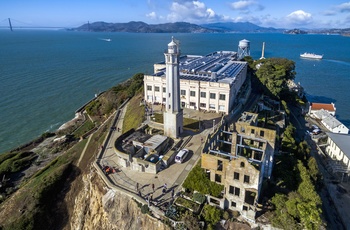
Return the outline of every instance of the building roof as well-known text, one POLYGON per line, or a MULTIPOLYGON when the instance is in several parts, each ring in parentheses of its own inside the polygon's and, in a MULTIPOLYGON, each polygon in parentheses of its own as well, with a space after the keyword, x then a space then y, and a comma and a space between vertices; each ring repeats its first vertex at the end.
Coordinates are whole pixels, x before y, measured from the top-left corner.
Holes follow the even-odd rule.
MULTIPOLYGON (((248 63, 240 61, 237 61, 237 52, 231 51, 217 51, 204 56, 195 55, 191 55, 181 56, 179 66, 180 75, 180 79, 215 82, 233 84, 241 71, 244 70, 248 63)), ((165 76, 166 69, 165 68, 160 72, 156 73, 152 76, 157 76, 161 77, 165 76)), ((157 64, 164 64, 162 62, 157 64)))
POLYGON ((325 103, 311 103, 311 110, 319 110, 323 109, 329 111, 335 111, 336 109, 334 105, 334 103, 329 104, 325 103))
POLYGON ((348 134, 343 134, 331 133, 327 133, 328 137, 332 139, 332 140, 341 150, 347 157, 349 160, 350 158, 350 135, 348 134))

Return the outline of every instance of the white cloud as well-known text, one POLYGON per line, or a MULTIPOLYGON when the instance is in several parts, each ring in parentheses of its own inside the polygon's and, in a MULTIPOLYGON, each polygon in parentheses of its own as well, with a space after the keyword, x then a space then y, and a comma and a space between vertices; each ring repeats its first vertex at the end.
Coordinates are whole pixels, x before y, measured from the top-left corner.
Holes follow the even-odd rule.
POLYGON ((151 19, 153 19, 153 20, 158 18, 156 13, 154 11, 148 14, 146 14, 146 18, 147 17, 151 19))
POLYGON ((335 7, 341 12, 350 12, 350 2, 345 2, 347 3, 343 3, 335 7))
POLYGON ((167 17, 168 20, 174 22, 179 21, 183 21, 195 23, 201 23, 210 21, 214 21, 214 20, 219 18, 220 16, 217 15, 213 9, 207 7, 204 2, 196 1, 175 1, 171 4, 170 13, 167 17))
POLYGON ((311 14, 303 11, 304 10, 298 10, 296 11, 295 11, 286 16, 287 21, 291 24, 298 25, 304 25, 309 24, 311 23, 313 19, 311 14))
POLYGON ((238 1, 235 2, 229 4, 233 10, 248 11, 252 8, 255 8, 255 10, 260 11, 264 9, 264 6, 260 5, 258 2, 250 0, 242 0, 238 1))

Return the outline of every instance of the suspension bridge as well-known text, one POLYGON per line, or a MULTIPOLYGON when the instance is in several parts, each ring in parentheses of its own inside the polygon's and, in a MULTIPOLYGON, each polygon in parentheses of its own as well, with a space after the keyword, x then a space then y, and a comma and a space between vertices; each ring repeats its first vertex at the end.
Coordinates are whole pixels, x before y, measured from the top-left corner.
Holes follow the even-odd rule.
POLYGON ((18 20, 10 18, 7 18, 0 21, 0 29, 5 29, 7 28, 11 30, 12 31, 15 29, 69 29, 78 27, 86 23, 87 22, 84 22, 78 25, 70 26, 49 26, 35 25, 28 23, 22 22, 18 20))

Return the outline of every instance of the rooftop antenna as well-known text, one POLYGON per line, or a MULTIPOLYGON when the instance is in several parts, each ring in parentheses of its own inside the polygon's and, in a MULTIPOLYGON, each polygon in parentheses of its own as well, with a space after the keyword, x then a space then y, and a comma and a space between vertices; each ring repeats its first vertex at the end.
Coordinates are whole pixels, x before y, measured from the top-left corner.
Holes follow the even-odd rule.
POLYGON ((265 59, 264 55, 265 47, 265 42, 263 42, 262 51, 262 55, 260 59, 265 59))
POLYGON ((13 30, 10 18, 8 18, 10 29, 12 32, 13 30))

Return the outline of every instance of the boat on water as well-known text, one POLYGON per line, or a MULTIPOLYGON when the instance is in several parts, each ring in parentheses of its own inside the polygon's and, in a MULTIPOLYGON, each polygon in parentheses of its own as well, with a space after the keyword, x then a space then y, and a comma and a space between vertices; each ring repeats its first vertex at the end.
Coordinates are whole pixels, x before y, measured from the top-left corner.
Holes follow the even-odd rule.
POLYGON ((306 52, 302 54, 300 54, 300 57, 304 58, 315 59, 321 59, 323 58, 323 54, 321 55, 316 54, 312 53, 308 53, 306 52))

